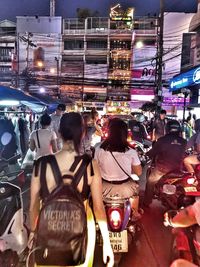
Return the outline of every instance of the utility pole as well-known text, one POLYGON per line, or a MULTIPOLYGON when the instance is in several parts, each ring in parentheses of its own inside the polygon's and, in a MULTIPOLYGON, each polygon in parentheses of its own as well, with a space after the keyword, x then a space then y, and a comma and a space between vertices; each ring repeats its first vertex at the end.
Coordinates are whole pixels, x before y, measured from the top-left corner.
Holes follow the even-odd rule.
POLYGON ((57 89, 57 93, 59 100, 61 98, 60 89, 59 84, 60 86, 59 81, 59 60, 56 56, 55 58, 56 64, 56 71, 57 69, 56 78, 57 89))
POLYGON ((157 52, 156 71, 156 85, 155 100, 157 104, 156 114, 157 113, 159 113, 161 109, 162 99, 162 79, 163 61, 163 38, 164 20, 164 0, 160 0, 160 15, 158 21, 158 41, 157 52))
POLYGON ((32 37, 32 35, 29 31, 27 34, 27 46, 26 51, 27 49, 26 60, 26 67, 28 71, 29 65, 29 51, 30 41, 30 37, 32 37))

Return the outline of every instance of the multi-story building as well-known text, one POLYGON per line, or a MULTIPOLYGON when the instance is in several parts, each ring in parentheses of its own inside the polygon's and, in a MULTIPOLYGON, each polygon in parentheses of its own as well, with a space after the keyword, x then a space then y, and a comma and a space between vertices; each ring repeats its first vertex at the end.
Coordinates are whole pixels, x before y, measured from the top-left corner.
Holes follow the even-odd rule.
POLYGON ((0 22, 0 83, 6 85, 14 85, 14 78, 15 66, 14 61, 15 61, 16 33, 16 24, 13 22, 8 20, 4 20, 0 22))
POLYGON ((198 6, 197 13, 192 15, 189 22, 184 24, 184 28, 183 41, 181 47, 182 51, 181 56, 181 69, 170 81, 170 91, 171 91, 178 96, 183 95, 185 99, 184 103, 184 107, 183 118, 184 118, 189 114, 188 112, 196 114, 197 119, 200 115, 199 107, 200 103, 200 0, 198 0, 198 6), (189 111, 187 111, 187 107, 189 107, 189 111))
POLYGON ((62 91, 70 92, 71 96, 82 97, 83 101, 103 102, 107 99, 107 105, 111 110, 121 109, 125 109, 130 106, 131 97, 133 100, 133 105, 143 90, 147 90, 147 95, 151 88, 154 93, 154 88, 155 76, 152 64, 152 59, 156 57, 156 38, 157 34, 156 21, 155 17, 134 18, 128 16, 127 21, 120 18, 88 18, 84 20, 76 19, 65 19, 63 29, 62 75, 64 76, 62 87, 62 91), (147 70, 150 75, 142 74, 147 70), (138 47, 138 43, 142 43, 142 47, 138 47))
POLYGON ((125 23, 112 20, 109 18, 89 18, 85 19, 65 19, 63 29, 63 42, 62 65, 62 71, 63 81, 62 90, 70 92, 72 96, 77 96, 81 93, 82 101, 90 101, 103 102, 108 99, 113 100, 129 100, 130 96, 131 67, 132 39, 132 28, 128 27, 125 27, 125 23))
POLYGON ((59 95, 59 83, 61 60, 61 50, 62 40, 61 36, 62 28, 62 17, 56 17, 24 16, 22 17, 17 17, 17 61, 19 62, 17 71, 19 79, 19 86, 30 92, 38 92, 40 87, 45 87, 46 93, 54 96, 59 95))

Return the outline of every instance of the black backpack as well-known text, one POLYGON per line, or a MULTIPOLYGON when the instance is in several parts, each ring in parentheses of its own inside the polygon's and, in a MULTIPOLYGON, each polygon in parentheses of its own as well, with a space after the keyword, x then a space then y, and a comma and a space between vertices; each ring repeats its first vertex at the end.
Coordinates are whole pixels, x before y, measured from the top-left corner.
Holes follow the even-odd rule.
POLYGON ((80 162, 80 166, 74 175, 74 176, 69 175, 61 176, 61 174, 54 154, 41 158, 41 173, 40 178, 43 195, 46 195, 38 220, 35 244, 36 245, 35 260, 38 265, 49 265, 70 266, 74 266, 83 263, 85 259, 87 240, 87 220, 86 213, 81 193, 77 190, 77 186, 79 183, 81 178, 84 177, 84 183, 87 182, 87 165, 91 162, 91 158, 87 155, 77 156, 70 169, 73 173, 80 162), (49 163, 52 169, 57 185, 57 187, 47 196, 46 174, 47 163, 49 163), (73 181, 69 184, 63 184, 63 178, 71 179, 73 181))

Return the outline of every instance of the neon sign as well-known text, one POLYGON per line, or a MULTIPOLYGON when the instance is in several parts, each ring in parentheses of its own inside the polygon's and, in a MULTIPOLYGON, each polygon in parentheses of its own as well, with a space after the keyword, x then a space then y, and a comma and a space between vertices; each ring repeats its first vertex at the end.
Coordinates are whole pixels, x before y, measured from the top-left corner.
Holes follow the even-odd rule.
POLYGON ((170 87, 170 91, 175 91, 180 89, 183 88, 196 85, 196 84, 200 84, 200 68, 199 66, 191 70, 184 73, 182 73, 178 75, 171 79, 169 83, 170 87))
POLYGON ((194 73, 193 78, 194 83, 196 84, 200 83, 200 68, 199 68, 197 69, 196 70, 194 73))

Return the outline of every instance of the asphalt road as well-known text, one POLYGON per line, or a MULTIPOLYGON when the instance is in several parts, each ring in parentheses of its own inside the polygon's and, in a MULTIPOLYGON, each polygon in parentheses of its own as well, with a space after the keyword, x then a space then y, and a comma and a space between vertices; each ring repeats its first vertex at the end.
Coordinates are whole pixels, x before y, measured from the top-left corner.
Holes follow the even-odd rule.
MULTIPOLYGON (((172 242, 171 228, 166 228, 163 224, 163 215, 165 210, 157 200, 154 200, 150 207, 147 209, 145 209, 140 224, 141 229, 139 233, 139 237, 136 242, 133 242, 130 244, 128 253, 124 253, 119 264, 119 267, 170 267, 171 252, 172 242)), ((24 208, 27 213, 28 210, 30 193, 29 188, 30 183, 30 179, 28 179, 25 184, 22 191, 23 191, 24 208)), ((95 256, 94 267, 100 267, 105 266, 102 262, 102 250, 101 246, 96 248, 95 256)), ((140 180, 140 186, 141 202, 144 192, 146 178, 145 171, 146 168, 144 168, 143 174, 140 180)), ((29 224, 28 219, 27 220, 27 224, 29 224)))

